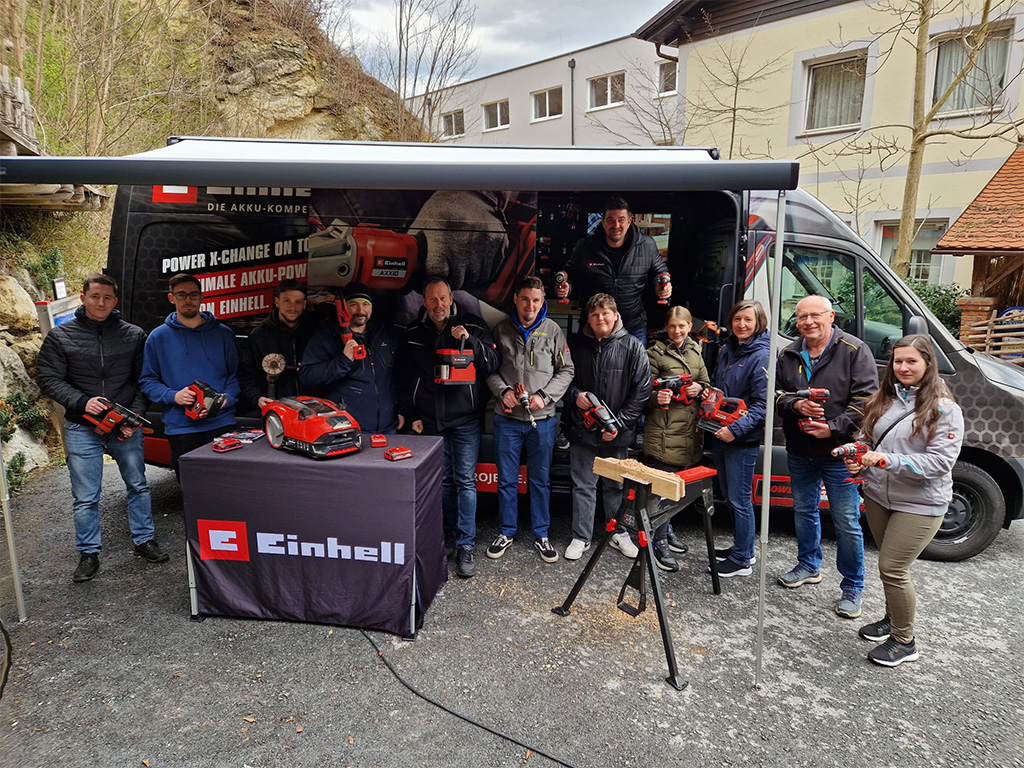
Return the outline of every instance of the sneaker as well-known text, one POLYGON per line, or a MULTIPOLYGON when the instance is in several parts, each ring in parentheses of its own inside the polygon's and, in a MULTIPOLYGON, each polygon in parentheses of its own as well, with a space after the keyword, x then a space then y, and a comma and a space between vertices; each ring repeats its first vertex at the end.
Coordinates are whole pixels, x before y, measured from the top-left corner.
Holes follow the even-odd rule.
POLYGON ((99 559, 97 553, 83 553, 81 557, 72 577, 74 582, 86 582, 94 578, 99 569, 99 559))
POLYGON ((565 451, 570 449, 570 442, 563 432, 560 425, 557 428, 554 444, 555 449, 565 451))
POLYGON ((550 543, 548 537, 544 537, 534 540, 534 546, 542 560, 547 563, 552 563, 557 562, 559 556, 557 552, 550 543))
POLYGON ((894 667, 908 661, 915 661, 919 659, 920 655, 916 648, 916 644, 913 639, 907 644, 902 643, 891 637, 872 650, 867 657, 872 662, 885 666, 894 667))
POLYGON ((158 563, 168 561, 169 555, 163 552, 155 540, 151 539, 135 546, 134 550, 136 555, 143 558, 151 563, 158 563))
POLYGON ((667 536, 668 548, 673 552, 679 554, 684 554, 688 552, 688 545, 680 538, 676 535, 671 525, 670 525, 667 532, 667 536))
MULTIPOLYGON (((731 557, 732 548, 714 549, 716 561, 722 562, 731 557)), ((757 563, 756 555, 752 555, 749 561, 749 565, 753 566, 757 563)))
POLYGON ((513 543, 513 539, 500 533, 486 551, 487 558, 498 559, 502 557, 505 552, 513 543))
POLYGON ((666 540, 665 542, 655 542, 653 547, 655 564, 662 570, 669 572, 677 572, 681 569, 678 562, 674 557, 671 549, 666 540))
POLYGON ((806 584, 814 584, 819 583, 822 579, 820 572, 814 572, 802 566, 798 565, 790 571, 778 577, 778 583, 789 588, 796 588, 806 584))
POLYGON ((638 547, 633 542, 627 532, 620 532, 613 535, 610 542, 612 547, 619 550, 624 556, 630 559, 636 558, 639 552, 638 547))
POLYGON ((859 636, 867 640, 875 642, 883 642, 889 638, 891 630, 891 622, 888 615, 881 620, 867 625, 860 628, 858 632, 859 636))
POLYGON ((858 618, 861 614, 861 603, 862 597, 860 592, 849 590, 843 590, 840 598, 835 605, 834 609, 836 614, 845 618, 858 618))
POLYGON ((590 549, 591 543, 579 539, 573 538, 565 552, 565 558, 568 560, 577 560, 581 558, 584 552, 590 549))
MULTIPOLYGON (((740 577, 750 576, 752 573, 752 569, 751 565, 742 565, 730 557, 719 563, 717 567, 718 575, 723 578, 740 577)), ((708 572, 711 571, 709 566, 708 572)))
POLYGON ((459 577, 464 578, 469 578, 474 576, 476 571, 474 560, 474 549, 470 546, 457 547, 456 556, 456 572, 459 577))

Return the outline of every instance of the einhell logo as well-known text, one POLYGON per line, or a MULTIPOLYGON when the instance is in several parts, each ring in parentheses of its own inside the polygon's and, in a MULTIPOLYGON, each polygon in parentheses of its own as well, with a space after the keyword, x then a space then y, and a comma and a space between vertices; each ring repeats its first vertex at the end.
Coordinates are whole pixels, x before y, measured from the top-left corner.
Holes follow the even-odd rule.
MULTIPOLYGON (((323 540, 301 541, 297 534, 274 532, 255 532, 256 554, 277 556, 308 557, 319 559, 338 559, 405 565, 405 543, 381 541, 378 546, 364 546, 340 542, 337 537, 327 537, 323 540)), ((246 523, 237 521, 205 520, 197 520, 201 560, 230 560, 251 561, 246 523)))
POLYGON ((201 560, 237 560, 246 561, 250 559, 249 552, 246 523, 238 521, 201 520, 197 520, 201 560))

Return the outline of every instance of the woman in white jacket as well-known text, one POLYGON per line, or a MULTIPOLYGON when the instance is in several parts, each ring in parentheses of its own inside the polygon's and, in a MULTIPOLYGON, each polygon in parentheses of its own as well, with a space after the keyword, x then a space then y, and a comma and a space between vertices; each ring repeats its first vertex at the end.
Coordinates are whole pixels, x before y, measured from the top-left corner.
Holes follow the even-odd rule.
POLYGON ((910 567, 938 531, 952 496, 952 468, 959 454, 963 436, 963 414, 938 374, 932 340, 926 335, 908 335, 895 344, 878 392, 866 402, 860 437, 870 448, 860 459, 846 459, 850 473, 863 472, 862 490, 867 521, 879 549, 879 571, 885 594, 886 614, 881 620, 861 628, 858 634, 869 641, 882 642, 867 655, 869 660, 888 667, 919 659, 914 630, 916 596, 909 574, 910 567))

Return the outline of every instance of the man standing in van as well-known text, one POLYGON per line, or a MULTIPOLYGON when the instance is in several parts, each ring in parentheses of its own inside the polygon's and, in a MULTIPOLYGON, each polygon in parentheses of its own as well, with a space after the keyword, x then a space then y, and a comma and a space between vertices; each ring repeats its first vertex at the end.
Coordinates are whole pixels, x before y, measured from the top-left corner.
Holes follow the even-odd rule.
POLYGON ((599 230, 578 242, 565 266, 571 284, 559 284, 556 291, 559 298, 567 298, 572 285, 576 286, 576 293, 580 306, 584 307, 591 296, 601 292, 611 295, 615 300, 623 327, 646 347, 647 319, 644 294, 647 284, 654 284, 657 297, 666 301, 673 294, 667 265, 653 239, 642 233, 634 223, 631 208, 624 198, 613 196, 606 200, 599 230))
POLYGON ((475 471, 478 458, 482 418, 489 394, 485 381, 498 368, 499 358, 489 328, 481 318, 456 306, 448 282, 435 277, 424 286, 423 309, 416 320, 406 330, 400 350, 398 370, 399 384, 399 414, 415 433, 441 436, 444 442, 443 505, 445 538, 454 538, 457 574, 464 579, 475 575, 476 499, 475 471), (473 375, 467 377, 468 368, 452 365, 453 350, 472 351, 473 375))
POLYGON ((276 376, 273 395, 277 398, 300 395, 299 368, 306 346, 316 329, 315 319, 306 312, 307 288, 303 283, 289 279, 280 282, 274 291, 274 308, 268 317, 251 332, 241 347, 238 374, 245 407, 259 411, 269 400, 269 377, 263 366, 264 359, 271 354, 278 354, 284 357, 284 369, 276 376))
POLYGON ((574 368, 563 332, 556 322, 548 318, 543 282, 535 276, 528 276, 521 281, 514 294, 514 305, 510 316, 495 327, 494 334, 501 360, 500 369, 486 380, 497 400, 494 419, 494 448, 497 470, 499 534, 486 551, 490 559, 499 559, 512 543, 517 530, 518 504, 518 482, 521 453, 525 445, 527 457, 527 480, 534 546, 543 562, 552 563, 558 561, 558 554, 548 539, 550 516, 550 472, 556 431, 555 404, 564 394, 573 379, 574 368), (521 398, 528 399, 528 405, 521 404, 521 398))
POLYGON ((782 351, 779 359, 777 408, 782 417, 791 480, 798 551, 796 567, 778 578, 780 585, 790 588, 821 582, 820 566, 822 561, 820 513, 821 487, 824 482, 837 539, 837 568, 842 576, 841 596, 833 608, 838 615, 850 619, 860 616, 864 577, 863 533, 860 524, 860 496, 856 485, 847 481, 850 476, 842 459, 833 458, 830 450, 852 440, 862 421, 864 403, 878 388, 877 368, 869 348, 859 339, 834 326, 835 314, 829 299, 812 294, 799 301, 796 310, 796 326, 801 336, 782 351), (813 389, 828 390, 827 400, 813 394, 813 389))
POLYGON ((203 295, 197 277, 181 272, 170 277, 168 299, 176 309, 167 316, 163 324, 152 331, 145 344, 145 356, 141 383, 143 392, 152 402, 161 404, 164 431, 170 445, 172 467, 178 475, 178 461, 181 455, 209 443, 235 425, 235 411, 240 395, 240 386, 237 378, 238 354, 234 333, 210 312, 201 310, 203 295), (198 397, 189 386, 198 379, 216 391, 227 395, 227 403, 211 416, 204 408, 196 419, 185 413, 198 397))
POLYGON ((72 493, 76 547, 81 557, 72 577, 75 583, 92 580, 98 571, 101 545, 100 506, 104 452, 115 460, 126 487, 129 527, 137 555, 154 564, 169 560, 154 538, 154 523, 151 511, 151 496, 145 473, 143 433, 139 428, 117 427, 106 435, 97 435, 89 418, 100 420, 113 403, 141 414, 146 406, 139 384, 145 339, 143 329, 121 320, 117 307, 117 281, 106 275, 93 274, 85 279, 81 295, 82 304, 71 321, 53 328, 45 337, 38 356, 37 379, 42 392, 65 408, 64 440, 72 493))

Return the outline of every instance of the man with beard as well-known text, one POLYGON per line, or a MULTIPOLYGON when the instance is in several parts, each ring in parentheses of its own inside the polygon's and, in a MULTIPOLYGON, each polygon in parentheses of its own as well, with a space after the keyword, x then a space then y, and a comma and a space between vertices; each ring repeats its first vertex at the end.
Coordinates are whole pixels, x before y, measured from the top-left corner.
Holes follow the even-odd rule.
POLYGON ((398 414, 393 377, 394 361, 397 350, 397 341, 389 329, 370 322, 373 312, 373 302, 365 285, 354 283, 345 288, 345 298, 350 318, 351 339, 343 341, 338 324, 330 324, 317 330, 307 346, 299 372, 302 386, 306 391, 344 404, 364 432, 394 434, 404 426, 404 418, 398 414), (361 345, 366 349, 366 357, 356 359, 356 348, 361 345))
POLYGON ((146 342, 141 384, 143 393, 150 401, 161 404, 164 431, 170 445, 172 467, 178 474, 178 461, 181 455, 209 443, 235 425, 235 411, 241 392, 237 376, 238 354, 234 333, 210 312, 201 310, 203 296, 198 278, 184 272, 170 277, 168 299, 175 307, 163 324, 152 331, 146 342), (206 384, 216 391, 227 395, 227 401, 216 414, 210 415, 204 408, 198 419, 187 416, 186 409, 196 401, 196 395, 189 385, 198 380, 206 384))
POLYGON ((284 357, 285 367, 277 376, 274 388, 275 398, 290 397, 300 394, 299 366, 307 344, 316 328, 314 319, 305 312, 307 292, 306 286, 294 280, 284 280, 275 288, 274 309, 268 317, 250 333, 240 350, 239 379, 245 404, 251 409, 261 410, 270 400, 268 375, 263 367, 263 361, 269 354, 278 354, 284 357))

